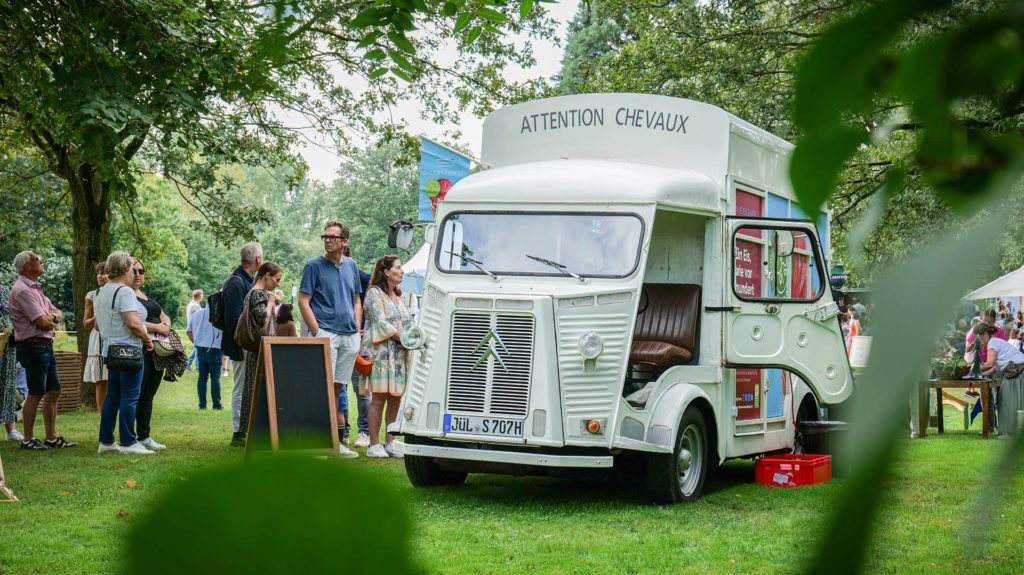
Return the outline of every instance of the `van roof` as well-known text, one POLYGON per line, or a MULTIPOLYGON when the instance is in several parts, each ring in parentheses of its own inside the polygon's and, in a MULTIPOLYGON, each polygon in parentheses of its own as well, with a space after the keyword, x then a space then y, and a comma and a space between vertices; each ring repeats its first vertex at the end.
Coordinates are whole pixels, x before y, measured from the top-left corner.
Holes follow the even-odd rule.
POLYGON ((705 174, 644 163, 604 160, 555 160, 538 162, 488 170, 474 174, 460 181, 449 191, 444 200, 444 204, 479 203, 506 204, 510 202, 536 204, 656 204, 712 214, 720 214, 724 204, 722 187, 705 174))

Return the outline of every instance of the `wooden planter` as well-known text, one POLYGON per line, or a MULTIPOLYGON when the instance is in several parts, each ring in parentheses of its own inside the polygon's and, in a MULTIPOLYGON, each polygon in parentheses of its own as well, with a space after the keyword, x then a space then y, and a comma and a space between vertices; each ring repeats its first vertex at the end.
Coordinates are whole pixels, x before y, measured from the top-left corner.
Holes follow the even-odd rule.
MULTIPOLYGON (((78 410, 81 404, 80 393, 82 374, 82 364, 81 355, 76 352, 55 352, 58 375, 61 386, 61 394, 58 399, 57 409, 60 413, 78 410)), ((40 408, 46 403, 45 399, 39 404, 40 408)))

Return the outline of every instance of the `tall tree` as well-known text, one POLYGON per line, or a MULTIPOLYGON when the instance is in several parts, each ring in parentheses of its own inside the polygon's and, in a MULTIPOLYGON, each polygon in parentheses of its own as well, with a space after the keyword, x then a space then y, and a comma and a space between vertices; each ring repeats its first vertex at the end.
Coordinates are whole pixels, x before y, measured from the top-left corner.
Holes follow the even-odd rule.
POLYGON ((532 84, 507 83, 500 74, 505 64, 531 65, 531 50, 517 50, 499 36, 502 29, 550 37, 554 28, 533 3, 402 0, 336 2, 332 0, 223 0, 200 2, 181 0, 0 0, 0 46, 5 56, 0 64, 0 144, 6 151, 33 148, 50 171, 65 181, 71 204, 75 301, 81 301, 92 283, 91 265, 111 251, 111 205, 119 202, 131 211, 137 203, 135 185, 140 172, 161 173, 209 222, 211 232, 218 238, 253 235, 254 227, 270 218, 268 212, 228 200, 234 182, 217 170, 222 164, 291 165, 297 182, 303 175, 302 161, 290 151, 301 128, 321 129, 345 146, 352 134, 396 132, 394 127, 381 125, 374 116, 404 97, 420 99, 435 119, 451 119, 454 110, 436 87, 457 79, 460 104, 486 110, 496 101, 520 97, 532 84), (450 68, 438 64, 437 51, 454 42, 462 54, 450 68))
MULTIPOLYGON (((642 3, 621 0, 595 0, 582 6, 572 26, 559 79, 561 92, 637 92, 688 98, 711 103, 793 142, 804 132, 793 124, 791 114, 797 69, 807 51, 814 47, 830 25, 875 3, 865 0, 724 0, 642 3)), ((961 229, 965 222, 950 209, 949 198, 936 195, 933 183, 923 179, 911 156, 920 137, 918 124, 905 118, 904 101, 894 94, 884 94, 848 118, 866 132, 884 132, 893 136, 868 141, 851 156, 834 184, 836 193, 829 199, 837 258, 853 258, 857 261, 847 267, 856 283, 871 279, 892 262, 904 258, 928 238, 934 227, 961 229), (904 188, 882 187, 887 175, 895 168, 906 176, 904 188), (871 226, 856 226, 867 219, 871 226), (889 203, 892 209, 878 209, 889 203)), ((1002 2, 995 0, 967 0, 950 4, 939 11, 925 14, 900 31, 896 46, 902 46, 955 27, 1002 2)), ((970 100, 958 112, 979 129, 997 132, 1021 128, 1020 118, 970 100)), ((1011 245, 1017 242, 1007 236, 1005 243, 1011 245)))

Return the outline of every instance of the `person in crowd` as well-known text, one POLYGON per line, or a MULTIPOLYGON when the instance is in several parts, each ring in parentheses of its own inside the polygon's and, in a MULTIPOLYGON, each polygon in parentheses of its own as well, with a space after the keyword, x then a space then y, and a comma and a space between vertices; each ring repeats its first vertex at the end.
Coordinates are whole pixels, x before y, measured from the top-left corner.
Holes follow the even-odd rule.
POLYGON ((209 307, 201 307, 191 315, 187 328, 187 336, 194 345, 193 349, 196 359, 198 376, 197 381, 198 406, 201 411, 207 408, 206 393, 208 379, 210 386, 210 398, 212 402, 212 410, 222 410, 220 383, 222 359, 222 331, 213 326, 209 319, 209 307))
MULTIPOLYGON (((273 292, 282 279, 284 271, 278 265, 272 262, 263 262, 257 271, 253 287, 247 296, 246 301, 249 320, 258 326, 274 325, 276 321, 276 313, 279 302, 273 292)), ((253 395, 257 383, 256 376, 259 353, 244 350, 245 362, 245 378, 240 411, 242 426, 248 426, 253 395)), ((274 335, 273 331, 262 333, 263 337, 274 335)), ((247 311, 245 306, 242 311, 247 311)))
MULTIPOLYGON (((194 313, 200 309, 202 309, 201 303, 203 296, 203 291, 198 289, 193 291, 192 298, 186 308, 186 327, 191 322, 191 318, 194 313)), ((197 355, 195 347, 194 346, 192 351, 187 358, 186 369, 191 371, 197 355)))
MULTIPOLYGON (((15 353, 14 340, 9 330, 8 338, 0 354, 0 422, 3 422, 6 432, 6 441, 24 441, 24 437, 16 428, 16 416, 17 398, 16 378, 17 372, 15 353)), ((10 290, 5 285, 0 285, 0 333, 13 328, 9 312, 10 290)))
MULTIPOLYGON (((93 299, 94 322, 101 335, 102 343, 100 354, 106 358, 110 345, 128 345, 140 348, 143 352, 152 352, 153 344, 144 322, 148 309, 136 295, 135 286, 135 270, 141 266, 127 251, 115 251, 109 255, 105 263, 108 280, 98 290, 93 299)), ((143 444, 136 434, 136 416, 145 373, 144 358, 134 369, 108 368, 109 388, 101 407, 98 453, 120 452, 131 455, 146 455, 154 452, 143 444), (120 444, 115 443, 114 426, 119 417, 120 444)))
MULTIPOLYGON (((368 414, 370 406, 370 397, 358 393, 359 383, 361 374, 353 367, 351 381, 353 390, 356 394, 357 412, 357 437, 354 443, 355 447, 365 448, 369 446, 369 431, 368 414)), ((371 276, 356 265, 360 280, 360 295, 364 302, 371 276)), ((351 422, 348 410, 344 410, 345 424, 342 440, 345 444, 349 442, 351 422)), ((345 257, 353 258, 350 245, 344 248, 343 253, 345 257)), ((348 397, 347 390, 343 385, 341 395, 345 395, 344 401, 347 406, 348 397)), ((360 333, 365 330, 365 315, 360 326, 360 333)), ((339 395, 338 401, 340 406, 343 400, 339 395)))
POLYGON ((231 405, 232 427, 233 434, 230 445, 234 447, 245 447, 247 422, 242 422, 241 417, 242 398, 245 381, 245 361, 244 350, 234 341, 234 335, 242 310, 243 304, 253 285, 253 277, 263 262, 263 251, 260 243, 250 242, 242 246, 240 256, 240 263, 222 286, 222 302, 224 317, 224 327, 222 341, 222 353, 230 359, 233 378, 233 385, 231 405))
POLYGON ((1018 409, 1023 408, 1021 393, 1020 369, 1024 364, 1024 353, 1014 347, 1008 342, 995 337, 996 328, 988 323, 979 323, 973 330, 980 345, 979 350, 983 349, 987 350, 984 362, 981 366, 982 375, 992 377, 1002 376, 1012 365, 1014 374, 1005 376, 996 397, 997 401, 991 404, 998 405, 998 413, 1003 418, 997 417, 995 422, 990 422, 994 426, 1001 418, 1008 421, 999 424, 1001 432, 1005 428, 1009 429, 1016 424, 1015 417, 1018 409), (1008 405, 1012 409, 1006 409, 1008 405))
MULTIPOLYGON (((333 374, 335 391, 342 400, 338 405, 338 428, 343 431, 346 423, 347 399, 346 384, 352 372, 360 343, 359 330, 362 318, 362 301, 357 267, 354 260, 343 255, 349 239, 349 228, 342 223, 332 220, 325 224, 322 238, 325 251, 324 255, 311 259, 303 269, 299 290, 299 308, 305 327, 304 334, 329 339, 331 358, 334 364, 333 374)), ((338 447, 343 458, 355 458, 359 455, 341 442, 338 447)))
POLYGON ((848 335, 846 339, 847 352, 849 356, 852 349, 853 341, 854 338, 861 334, 860 313, 857 309, 852 306, 849 307, 848 314, 850 317, 848 335))
POLYGON ((222 355, 222 376, 227 378, 230 374, 229 368, 231 360, 227 355, 222 355))
MULTIPOLYGON (((154 399, 165 373, 154 365, 154 351, 150 349, 143 354, 144 373, 136 413, 136 432, 139 443, 149 450, 165 450, 166 446, 156 441, 151 435, 151 424, 154 399)), ((146 269, 143 260, 136 258, 133 266, 134 274, 132 286, 138 300, 146 310, 144 321, 147 332, 159 336, 168 336, 171 330, 169 317, 164 313, 159 303, 141 289, 145 281, 146 269)))
POLYGON ((1014 327, 1024 330, 1024 311, 1017 311, 1015 316, 1014 327))
POLYGON ((87 357, 83 372, 83 382, 92 382, 95 386, 96 407, 99 411, 102 407, 107 393, 108 381, 108 373, 103 359, 101 338, 96 326, 94 303, 95 298, 100 289, 107 283, 108 279, 105 269, 105 262, 99 262, 95 268, 98 288, 86 293, 83 327, 89 331, 89 339, 87 357))
MULTIPOLYGON (((996 325, 996 310, 990 307, 985 310, 980 318, 982 323, 992 326, 995 330, 992 337, 998 339, 1005 341, 1007 339, 1004 329, 996 325)), ((973 328, 976 327, 972 321, 972 330, 967 334, 967 351, 971 351, 975 349, 976 332, 973 328)), ((982 364, 987 363, 987 349, 983 346, 978 346, 977 353, 978 359, 982 364)))
POLYGON ((48 298, 38 280, 44 273, 43 259, 31 251, 23 251, 16 255, 13 267, 18 276, 11 290, 9 310, 16 340, 16 356, 19 363, 25 368, 29 393, 23 408, 24 438, 21 443, 21 448, 34 451, 40 451, 52 448, 63 448, 76 447, 77 443, 68 441, 56 432, 57 404, 60 393, 60 386, 55 355, 53 351, 54 329, 63 319, 63 314, 48 298), (43 409, 45 440, 41 443, 34 435, 34 424, 38 406, 45 396, 47 400, 43 409))
POLYGON ((411 323, 411 313, 401 297, 400 283, 404 274, 399 257, 392 255, 382 257, 376 262, 367 294, 364 312, 367 326, 361 352, 373 360, 372 374, 361 379, 360 394, 371 394, 372 398, 368 417, 369 421, 370 445, 366 453, 368 457, 403 457, 391 446, 394 438, 390 433, 386 434, 386 442, 382 447, 380 439, 381 418, 386 409, 385 425, 396 421, 401 397, 405 392, 409 356, 408 351, 400 344, 400 335, 403 328, 411 323))
POLYGON ((283 337, 296 337, 297 333, 294 318, 292 304, 284 303, 278 307, 276 319, 277 326, 275 335, 283 337))
POLYGON ((1024 335, 1021 330, 1020 330, 1015 327, 1010 327, 1010 335, 1006 342, 1019 351, 1024 351, 1024 335))

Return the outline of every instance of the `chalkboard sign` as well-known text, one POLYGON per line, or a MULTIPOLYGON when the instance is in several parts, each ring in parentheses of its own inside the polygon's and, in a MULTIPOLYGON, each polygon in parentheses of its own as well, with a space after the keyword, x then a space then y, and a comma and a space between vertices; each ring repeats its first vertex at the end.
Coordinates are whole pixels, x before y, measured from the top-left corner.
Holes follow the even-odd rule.
POLYGON ((264 337, 260 347, 254 392, 248 427, 246 457, 257 451, 299 450, 328 452, 338 455, 337 419, 329 341, 325 338, 264 337))

